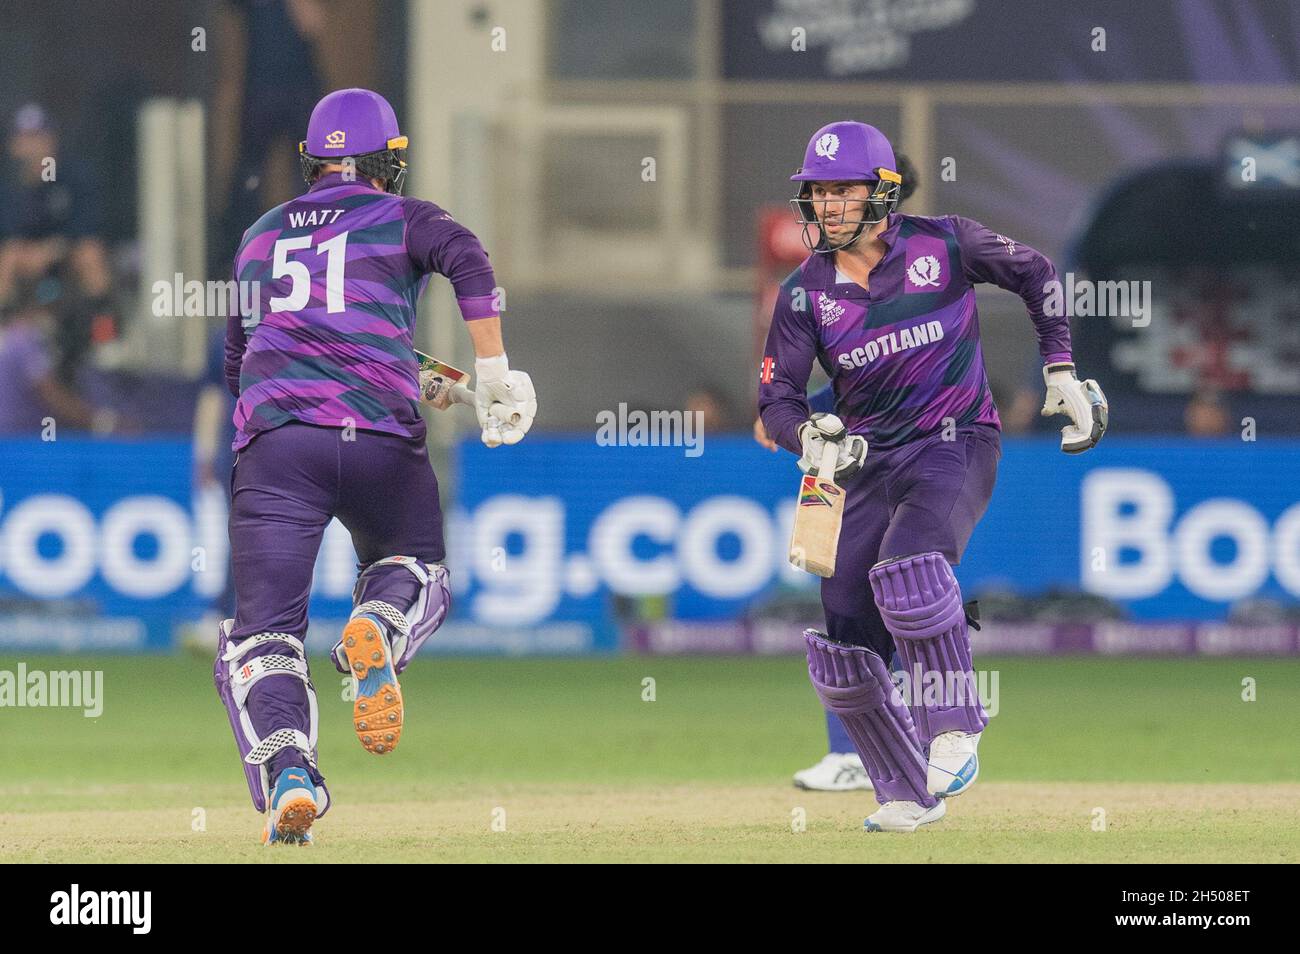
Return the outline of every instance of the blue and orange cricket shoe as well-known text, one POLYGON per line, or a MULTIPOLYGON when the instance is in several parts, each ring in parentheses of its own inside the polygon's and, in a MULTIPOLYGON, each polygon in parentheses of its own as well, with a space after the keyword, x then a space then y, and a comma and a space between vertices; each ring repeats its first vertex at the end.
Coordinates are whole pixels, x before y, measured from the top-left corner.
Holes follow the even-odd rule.
POLYGON ((359 740, 365 749, 379 755, 391 752, 400 739, 403 722, 403 707, 402 698, 385 629, 376 619, 363 615, 350 621, 344 629, 341 645, 353 683, 354 727, 359 740))
POLYGON ((283 844, 309 845, 313 842, 310 829, 317 815, 316 789, 305 769, 298 767, 289 767, 280 772, 270 797, 266 823, 263 831, 262 840, 264 845, 283 844))

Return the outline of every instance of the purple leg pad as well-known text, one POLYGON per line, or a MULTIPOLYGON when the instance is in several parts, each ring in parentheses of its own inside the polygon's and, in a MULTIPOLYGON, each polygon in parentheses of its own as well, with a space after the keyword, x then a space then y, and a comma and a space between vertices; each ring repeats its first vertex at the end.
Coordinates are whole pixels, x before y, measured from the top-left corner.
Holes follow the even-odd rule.
POLYGON ((261 771, 258 766, 250 764, 244 760, 252 748, 241 722, 240 712, 233 698, 228 669, 222 658, 228 646, 226 635, 223 627, 219 637, 218 649, 214 667, 214 680, 218 694, 225 707, 237 745, 238 752, 244 771, 254 806, 258 812, 266 812, 265 793, 262 786, 261 771))
MULTIPOLYGON (((299 732, 304 739, 315 739, 314 689, 295 674, 263 678, 249 687, 242 711, 237 700, 237 683, 252 666, 271 664, 272 669, 283 668, 293 647, 279 640, 268 640, 252 646, 238 656, 234 671, 225 657, 235 642, 228 637, 227 621, 219 627, 217 656, 214 665, 214 683, 228 715, 254 806, 259 812, 266 811, 266 780, 263 776, 263 766, 245 761, 257 741, 267 739, 287 730, 299 732)), ((305 770, 316 787, 324 789, 324 779, 315 764, 315 752, 309 754, 298 748, 285 746, 266 759, 264 768, 272 781, 284 768, 295 766, 305 770)), ((320 816, 328 809, 328 797, 320 804, 320 816)))
MULTIPOLYGON (((354 616, 364 613, 378 620, 386 627, 395 655, 395 672, 400 675, 429 637, 441 626, 450 608, 451 596, 448 570, 440 564, 423 562, 410 557, 395 556, 369 564, 361 573, 353 590, 354 616)), ((336 668, 345 675, 350 670, 336 645, 334 655, 336 668)))
POLYGON ((803 633, 806 644, 810 678, 826 710, 838 716, 874 785, 877 802, 883 804, 889 801, 914 801, 928 808, 938 803, 927 786, 927 767, 909 712, 893 685, 888 667, 876 653, 867 648, 837 643, 814 629, 803 633))
POLYGON ((946 558, 936 551, 886 561, 874 567, 869 574, 873 592, 884 622, 894 637, 906 674, 911 712, 922 743, 927 746, 937 735, 950 731, 981 733, 989 721, 978 695, 971 654, 967 622, 959 587, 946 558))

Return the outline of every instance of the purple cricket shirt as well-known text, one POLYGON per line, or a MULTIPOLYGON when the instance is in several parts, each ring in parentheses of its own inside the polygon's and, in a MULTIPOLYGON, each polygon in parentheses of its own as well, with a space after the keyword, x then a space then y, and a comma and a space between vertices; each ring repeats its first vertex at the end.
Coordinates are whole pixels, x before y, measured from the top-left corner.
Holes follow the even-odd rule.
POLYGON ((781 284, 760 370, 759 409, 768 434, 788 451, 802 453, 796 430, 811 415, 805 390, 815 359, 832 379, 836 412, 849 430, 881 449, 898 446, 941 430, 947 417, 959 426, 980 423, 1001 427, 983 364, 974 285, 985 281, 1018 294, 1027 306, 1044 363, 1072 360, 1068 318, 1044 315, 1046 284, 1058 277, 1052 263, 1038 251, 960 216, 924 217, 894 213, 881 237, 888 250, 870 274, 870 290, 837 281, 833 254, 813 254, 781 284))
POLYGON ((419 412, 418 369, 413 347, 417 303, 431 273, 443 274, 452 282, 465 320, 495 316, 493 270, 477 237, 434 203, 385 193, 362 181, 345 181, 340 172, 321 177, 304 195, 268 211, 245 234, 235 258, 234 276, 238 282, 260 282, 256 314, 233 316, 227 323, 224 376, 236 401, 234 450, 242 449, 258 434, 292 421, 381 432, 422 439, 426 428, 419 412))

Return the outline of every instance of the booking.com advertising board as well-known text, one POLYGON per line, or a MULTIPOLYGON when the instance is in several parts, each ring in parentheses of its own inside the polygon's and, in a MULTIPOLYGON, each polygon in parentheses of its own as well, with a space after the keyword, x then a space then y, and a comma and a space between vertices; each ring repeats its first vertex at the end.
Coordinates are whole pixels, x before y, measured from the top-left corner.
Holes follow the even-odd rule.
MULTIPOLYGON (((438 650, 456 652, 578 652, 615 650, 625 643, 628 615, 702 624, 738 619, 784 592, 815 598, 816 580, 788 566, 785 558, 798 475, 790 454, 766 452, 746 438, 709 438, 703 449, 598 446, 592 439, 533 436, 516 447, 489 450, 473 439, 463 442, 454 454, 459 498, 446 523, 455 592, 452 618, 435 639, 438 650)), ((1300 442, 1111 439, 1079 458, 1062 455, 1051 440, 1005 440, 994 501, 976 530, 958 575, 968 596, 993 589, 1031 595, 1053 588, 1084 590, 1114 600, 1137 622, 1221 620, 1236 601, 1260 597, 1294 605, 1300 595, 1300 442)), ((226 552, 224 501, 218 491, 194 492, 187 441, 0 441, 0 650, 166 649, 184 626, 206 613, 225 583, 226 552)), ((356 566, 347 533, 334 524, 326 535, 313 589, 313 645, 322 649, 345 617, 356 566)))

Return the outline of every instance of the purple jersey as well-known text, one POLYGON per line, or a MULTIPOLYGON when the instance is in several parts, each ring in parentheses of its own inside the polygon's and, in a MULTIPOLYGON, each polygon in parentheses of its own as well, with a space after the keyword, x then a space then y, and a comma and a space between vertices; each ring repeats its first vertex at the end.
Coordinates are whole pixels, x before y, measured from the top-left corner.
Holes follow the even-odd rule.
POLYGON ((1000 426, 983 364, 973 284, 986 281, 1019 294, 1028 308, 1044 362, 1071 360, 1068 319, 1043 314, 1047 283, 1057 278, 1050 260, 1033 249, 995 233, 976 222, 957 216, 931 218, 893 213, 881 237, 888 251, 870 273, 870 290, 838 281, 833 255, 813 254, 781 285, 760 371, 759 408, 768 434, 783 447, 800 454, 797 429, 810 415, 806 387, 815 358, 832 379, 836 412, 851 433, 860 434, 880 449, 897 446, 941 430, 949 417, 959 426, 982 423, 1000 426))
POLYGON ((256 313, 231 317, 226 331, 225 373, 228 386, 237 397, 235 450, 241 449, 258 434, 290 421, 333 427, 346 426, 422 439, 426 430, 419 410, 417 362, 413 350, 417 300, 432 272, 450 278, 466 320, 495 315, 493 270, 477 238, 433 203, 389 194, 336 173, 323 176, 302 196, 269 211, 244 234, 233 268, 237 282, 259 282, 256 313))

